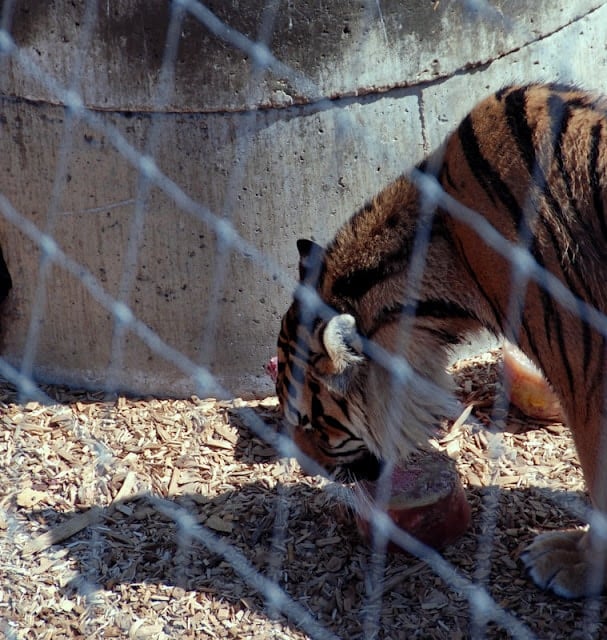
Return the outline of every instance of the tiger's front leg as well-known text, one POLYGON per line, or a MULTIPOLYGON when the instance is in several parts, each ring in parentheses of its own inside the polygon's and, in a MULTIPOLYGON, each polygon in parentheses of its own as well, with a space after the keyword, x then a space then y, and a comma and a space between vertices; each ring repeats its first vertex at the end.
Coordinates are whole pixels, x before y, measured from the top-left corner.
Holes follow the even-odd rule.
MULTIPOLYGON (((558 531, 539 534, 521 555, 521 559, 526 566, 530 576, 538 586, 551 590, 561 597, 570 598, 578 598, 598 595, 607 590, 607 470, 602 462, 604 446, 601 431, 602 422, 599 410, 593 412, 596 418, 580 428, 581 420, 572 420, 572 433, 594 509, 588 529, 558 531)), ((594 406, 600 406, 598 402, 594 406)))
POLYGON ((607 582, 607 548, 605 544, 605 537, 594 532, 591 527, 588 531, 582 530, 558 531, 539 534, 520 557, 528 570, 530 576, 539 587, 550 590, 562 597, 569 599, 600 595, 604 589, 607 582))

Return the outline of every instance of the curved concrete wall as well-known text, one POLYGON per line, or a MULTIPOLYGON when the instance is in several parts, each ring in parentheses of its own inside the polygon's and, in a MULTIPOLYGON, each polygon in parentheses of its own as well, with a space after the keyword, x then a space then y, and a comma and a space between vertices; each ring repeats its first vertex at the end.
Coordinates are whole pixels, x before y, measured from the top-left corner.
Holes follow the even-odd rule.
POLYGON ((557 79, 607 91, 607 6, 595 1, 502 0, 483 10, 484 2, 383 0, 353 3, 348 0, 281 2, 276 13, 266 10, 267 0, 191 2, 181 17, 171 13, 167 1, 119 0, 109 3, 17 0, 4 20, 12 40, 0 39, 5 52, 0 61, 0 242, 15 285, 4 307, 3 357, 11 365, 44 380, 157 394, 218 393, 194 367, 206 367, 231 394, 264 393, 272 388, 262 366, 273 354, 279 319, 288 302, 296 263, 295 239, 304 235, 325 242, 337 227, 363 201, 433 148, 480 97, 511 81, 557 79), (253 65, 259 49, 244 51, 221 38, 236 39, 242 34, 252 41, 265 37, 277 62, 269 72, 253 65), (221 21, 220 39, 199 21, 210 19, 207 8, 221 21), (123 301, 142 324, 135 326, 114 301, 123 301), (216 220, 228 220, 227 235, 216 227, 216 220), (88 110, 80 110, 78 95, 88 110))

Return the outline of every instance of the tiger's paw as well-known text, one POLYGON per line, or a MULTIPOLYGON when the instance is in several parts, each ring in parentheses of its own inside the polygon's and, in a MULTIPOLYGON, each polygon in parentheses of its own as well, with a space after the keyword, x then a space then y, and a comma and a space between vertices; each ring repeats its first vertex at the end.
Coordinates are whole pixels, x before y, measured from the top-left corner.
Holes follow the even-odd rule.
POLYGON ((552 591, 560 597, 571 599, 600 595, 606 582, 607 574, 607 566, 605 562, 605 551, 593 550, 591 545, 589 532, 582 530, 571 530, 539 534, 520 556, 531 578, 539 587, 552 591))

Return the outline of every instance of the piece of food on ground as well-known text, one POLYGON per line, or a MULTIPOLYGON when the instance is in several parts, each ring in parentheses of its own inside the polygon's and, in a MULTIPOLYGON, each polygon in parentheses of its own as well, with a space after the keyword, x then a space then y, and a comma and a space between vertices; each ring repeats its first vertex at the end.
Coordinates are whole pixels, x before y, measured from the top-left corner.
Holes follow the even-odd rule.
MULTIPOLYGON (((385 511, 396 525, 429 546, 439 549, 451 544, 469 528, 471 512, 461 481, 452 460, 437 452, 425 452, 418 454, 394 468, 389 481, 391 485, 390 496, 385 504, 385 511)), ((361 501, 373 504, 380 508, 379 500, 382 492, 381 481, 375 482, 359 482, 357 488, 361 501)), ((356 520, 359 531, 365 540, 370 541, 372 536, 372 528, 368 520, 357 513, 356 520)), ((389 541, 388 551, 404 551, 395 542, 389 541)))

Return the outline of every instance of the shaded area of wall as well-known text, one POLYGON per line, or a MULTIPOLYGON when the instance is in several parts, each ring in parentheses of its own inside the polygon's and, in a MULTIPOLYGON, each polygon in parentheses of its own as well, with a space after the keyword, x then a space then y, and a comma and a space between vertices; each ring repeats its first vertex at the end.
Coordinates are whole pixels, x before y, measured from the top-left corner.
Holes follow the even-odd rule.
MULTIPOLYGON (((360 2, 311 0, 275 3, 264 0, 209 0, 179 20, 178 45, 171 68, 171 90, 155 103, 171 21, 170 3, 162 0, 119 0, 101 4, 92 12, 86 2, 19 0, 13 9, 11 34, 21 50, 35 60, 37 66, 66 86, 76 81, 86 106, 110 110, 151 110, 161 108, 171 111, 222 112, 313 102, 323 98, 364 95, 400 86, 409 86, 442 78, 486 64, 565 28, 603 5, 597 0, 560 1, 536 0, 531 6, 527 0, 499 0, 493 3, 434 0, 368 0, 360 2), (199 20, 206 17, 206 8, 221 22, 223 27, 252 41, 265 40, 274 56, 291 70, 289 74, 255 72, 252 56, 226 41, 230 33, 213 33, 199 20)), ((1 93, 57 103, 57 95, 35 77, 23 73, 19 65, 9 60, 7 73, 0 78, 1 93)))
POLYGON ((304 235, 325 243, 339 224, 367 198, 437 145, 478 98, 510 81, 545 79, 574 81, 597 89, 606 69, 607 9, 598 2, 500 2, 490 14, 474 12, 460 2, 373 2, 290 2, 270 21, 263 2, 210 2, 206 5, 235 30, 253 38, 268 29, 272 54, 293 69, 287 77, 267 71, 256 75, 247 54, 215 37, 188 12, 179 25, 173 75, 161 73, 170 15, 167 3, 125 0, 102 4, 94 15, 86 14, 86 3, 20 1, 14 2, 11 33, 18 48, 0 60, 0 243, 15 284, 5 305, 4 358, 16 367, 45 380, 158 394, 219 393, 206 379, 193 380, 189 362, 208 368, 223 388, 234 394, 263 393, 272 389, 262 367, 273 354, 280 316, 288 303, 296 265, 295 239, 304 235), (170 349, 164 349, 134 330, 115 302, 121 302, 170 349), (94 112, 92 118, 60 104, 67 98, 61 88, 72 88, 94 112), (246 245, 232 246, 215 221, 227 220, 246 245), (57 263, 57 256, 79 267, 69 270, 57 263))

